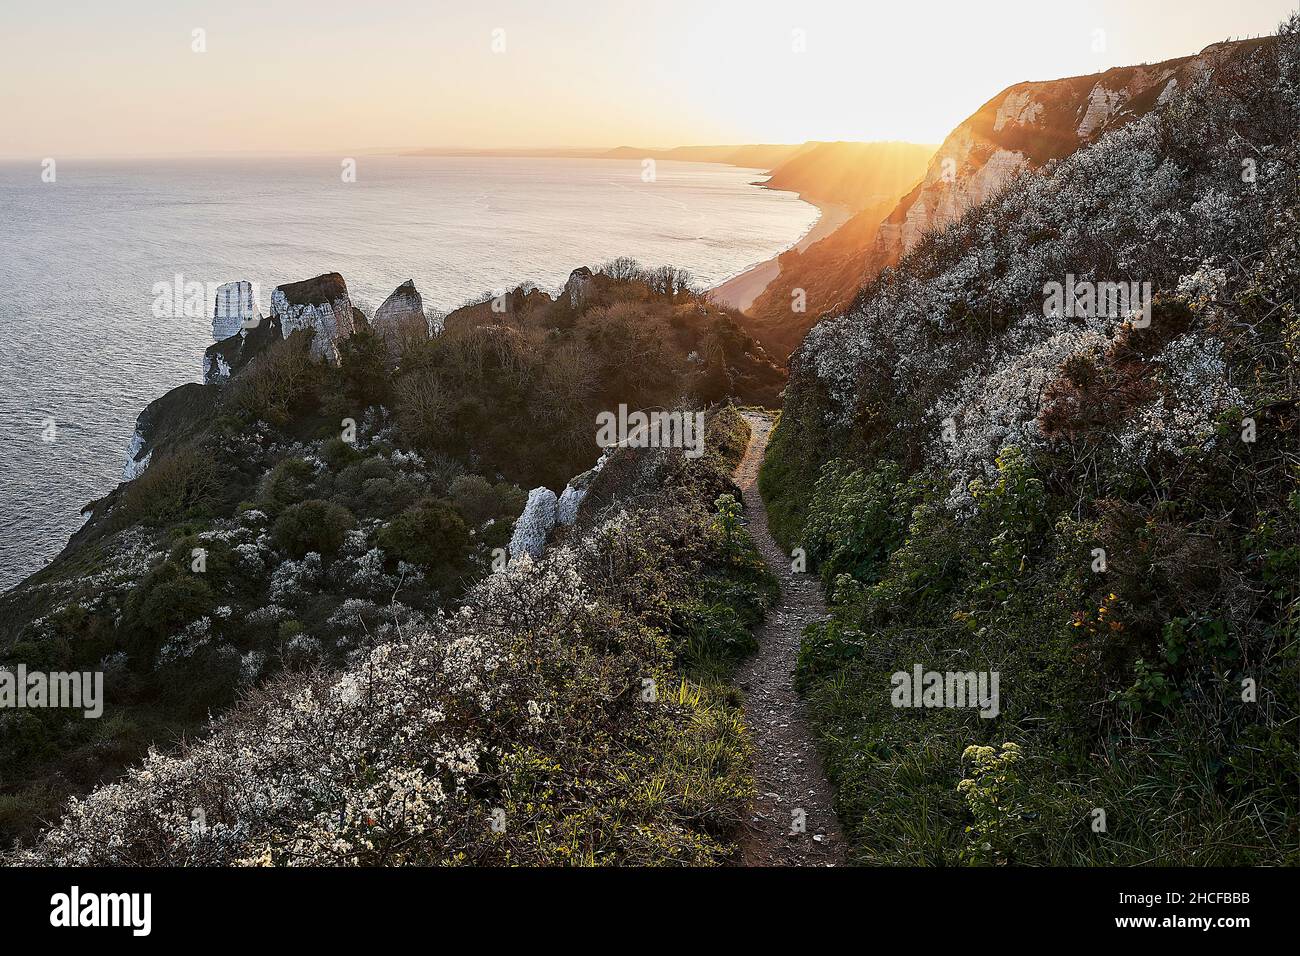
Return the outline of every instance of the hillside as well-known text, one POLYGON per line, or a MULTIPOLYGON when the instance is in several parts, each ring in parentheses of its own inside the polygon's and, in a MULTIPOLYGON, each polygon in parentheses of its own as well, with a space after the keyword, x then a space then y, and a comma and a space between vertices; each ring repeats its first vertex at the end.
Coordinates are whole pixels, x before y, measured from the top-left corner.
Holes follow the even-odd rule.
POLYGON ((409 279, 368 315, 335 271, 276 287, 262 317, 234 281, 218 290, 201 384, 182 385, 142 410, 119 488, 86 507, 87 522, 53 563, 0 598, 0 666, 103 672, 105 720, 45 706, 0 712, 0 860, 23 866, 717 865, 737 862, 948 866, 1294 865, 1300 863, 1300 687, 1300 13, 1270 39, 1224 44, 1166 63, 1009 87, 954 131, 937 154, 905 144, 704 147, 664 151, 702 161, 773 162, 772 185, 855 209, 834 235, 782 258, 779 280, 745 317, 714 303, 682 271, 620 259, 578 270, 554 293, 526 285, 433 316, 409 279), (665 432, 592 437, 632 408, 700 425, 699 445, 665 432), (792 290, 807 294, 808 312, 789 312, 792 290))
POLYGON ((1297 696, 1294 678, 1300 606, 1298 395, 1300 20, 1293 18, 1274 39, 1219 45, 1192 59, 1008 91, 948 140, 968 147, 952 189, 928 179, 897 223, 926 208, 931 218, 898 261, 867 286, 844 314, 820 322, 793 357, 784 408, 761 479, 776 534, 815 563, 833 607, 830 620, 805 632, 799 666, 855 860, 862 863, 1199 864, 1297 863, 1297 696), (968 708, 900 708, 891 674, 949 670, 1001 676, 1000 706, 984 717, 968 708), (1076 137, 1029 136, 1029 126, 1064 115, 1076 137), (1105 302, 1094 283, 1136 283, 1133 301, 1105 302))
MULTIPOLYGON (((845 309, 861 287, 916 246, 927 232, 945 227, 1004 188, 1017 174, 1063 158, 1140 117, 1207 76, 1215 76, 1214 66, 1237 51, 1258 47, 1262 40, 1215 44, 1198 54, 1150 65, 1116 68, 1092 75, 1016 84, 1001 91, 951 132, 937 150, 932 150, 922 175, 895 177, 903 188, 887 200, 868 203, 832 235, 800 254, 787 252, 781 259, 781 274, 747 311, 747 327, 779 361, 789 355, 821 317, 845 309), (806 292, 806 311, 792 312, 792 295, 797 288, 806 292)), ((881 157, 864 158, 864 171, 875 171, 881 157)), ((788 160, 790 166, 809 161, 810 153, 788 160)), ((910 162, 898 172, 911 173, 910 162)))
POLYGON ((1179 92, 1215 76, 1217 65, 1267 43, 1258 39, 1214 44, 1199 53, 1155 64, 1115 68, 1096 74, 1054 80, 1018 83, 1002 91, 952 131, 937 150, 920 184, 885 218, 864 267, 868 279, 915 247, 926 232, 947 225, 1000 191, 1021 170, 1040 168, 1052 160, 1060 160, 1163 105, 1179 92))
POLYGON ((807 144, 807 148, 774 166, 764 184, 768 188, 795 191, 809 201, 842 205, 855 212, 887 202, 893 203, 916 184, 918 173, 933 153, 933 147, 899 142, 835 142, 807 144))
MULTIPOLYGON (((585 498, 615 511, 642 479, 647 493, 669 479, 612 461, 592 475, 602 450, 592 440, 597 413, 609 408, 697 408, 774 400, 784 376, 726 314, 689 289, 686 275, 617 259, 602 271, 578 270, 558 297, 524 287, 446 315, 442 334, 431 336, 413 283, 405 283, 369 318, 352 305, 343 277, 334 272, 275 289, 272 314, 210 347, 203 361, 208 384, 180 386, 141 413, 124 483, 88 508, 89 520, 52 564, 0 597, 0 663, 39 670, 103 670, 108 717, 94 722, 55 708, 0 713, 0 834, 7 842, 56 817, 66 797, 114 779, 153 747, 171 753, 181 737, 206 734, 209 720, 266 687, 364 661, 376 646, 431 629, 506 560, 589 521, 575 510, 585 498), (536 515, 535 501, 552 501, 549 522, 536 515), (565 490, 566 513, 556 516, 554 502, 565 490)), ((707 648, 707 625, 689 609, 702 583, 692 580, 673 591, 682 607, 670 621, 645 611, 663 633, 635 651, 648 669, 667 651, 670 669, 686 633, 707 648)), ((689 519, 702 523, 701 560, 723 560, 709 550, 708 512, 728 484, 716 457, 687 463, 701 489, 689 519)), ((759 606, 753 595, 734 599, 749 615, 759 606)), ((219 297, 214 326, 225 328, 219 297)))

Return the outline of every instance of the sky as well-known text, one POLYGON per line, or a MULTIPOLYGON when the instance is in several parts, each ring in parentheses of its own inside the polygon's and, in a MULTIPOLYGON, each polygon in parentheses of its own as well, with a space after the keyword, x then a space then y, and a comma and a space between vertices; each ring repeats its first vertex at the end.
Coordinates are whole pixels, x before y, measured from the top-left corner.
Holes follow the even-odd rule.
POLYGON ((534 148, 800 142, 808 140, 900 140, 938 144, 953 127, 1006 86, 1190 54, 1217 40, 1272 32, 1297 0, 583 0, 219 0, 44 0, 38 4, 4 0, 0 20, 0 158, 202 155, 225 153, 359 152, 394 148, 534 148))

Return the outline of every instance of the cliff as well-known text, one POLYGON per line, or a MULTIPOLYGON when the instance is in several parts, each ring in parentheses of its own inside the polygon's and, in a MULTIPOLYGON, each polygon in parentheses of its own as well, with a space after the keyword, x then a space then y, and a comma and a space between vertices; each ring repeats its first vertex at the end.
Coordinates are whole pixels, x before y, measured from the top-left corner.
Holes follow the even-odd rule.
MULTIPOLYGON (((180 737, 198 738, 240 698, 281 677, 364 664, 372 647, 405 634, 439 633, 440 612, 452 612, 466 591, 497 569, 523 517, 517 555, 580 544, 573 526, 582 519, 585 533, 621 512, 667 501, 690 502, 690 514, 669 524, 705 544, 710 503, 728 486, 708 464, 709 480, 690 493, 670 494, 662 483, 640 486, 635 495, 610 487, 586 501, 602 451, 595 440, 596 414, 624 403, 638 409, 775 400, 784 377, 726 311, 707 304, 674 270, 645 270, 624 259, 601 270, 579 268, 561 295, 523 287, 454 311, 439 335, 429 336, 421 296, 408 279, 377 310, 373 329, 351 305, 345 280, 333 273, 276 288, 271 314, 244 328, 243 283, 228 284, 235 303, 214 303, 214 320, 241 318, 241 329, 207 349, 206 362, 223 373, 171 390, 141 412, 119 487, 87 507, 88 521, 50 565, 0 596, 0 665, 103 672, 107 719, 90 732, 81 716, 51 708, 0 723, 0 765, 5 771, 0 833, 8 843, 58 814, 65 799, 114 779, 153 745, 167 751, 180 737)), ((650 457, 694 469, 677 449, 650 457)), ((636 674, 663 656, 650 644, 636 674)), ((643 455, 633 473, 651 476, 643 455)), ((554 584, 572 596, 567 578, 554 584)))
POLYGON ((252 297, 251 284, 245 281, 228 283, 219 288, 214 308, 213 329, 219 340, 206 350, 202 361, 205 384, 219 384, 227 380, 273 343, 286 339, 295 332, 304 331, 311 336, 310 352, 313 357, 338 364, 340 342, 368 324, 365 316, 353 307, 343 278, 337 273, 326 273, 311 279, 276 287, 271 294, 271 316, 263 320, 252 297), (230 332, 225 338, 219 336, 221 332, 230 332))
POLYGON ((271 301, 272 319, 278 326, 282 336, 286 338, 294 332, 304 329, 314 332, 311 350, 313 355, 338 363, 338 343, 352 334, 359 324, 359 314, 353 309, 344 280, 338 273, 326 273, 311 279, 278 287, 272 292, 271 301))
POLYGON ((867 285, 849 308, 816 324, 793 357, 784 406, 760 480, 774 532, 804 553, 826 589, 832 617, 804 634, 798 672, 858 863, 1007 865, 1276 864, 1294 860, 1297 692, 1292 676, 1300 586, 1300 521, 1293 481, 1300 397, 1300 18, 1274 38, 1213 46, 1196 57, 1004 91, 947 140, 923 185, 901 205, 877 247, 899 260, 867 285), (939 661, 959 672, 1001 677, 1001 711, 987 718, 956 706, 901 716, 889 693, 894 676, 939 661), (952 183, 936 176, 945 151, 959 160, 952 183), (1126 296, 1103 305, 1098 290, 1122 286, 1126 296), (919 802, 931 807, 923 834, 914 827, 919 802), (1247 821, 1238 807, 1270 807, 1247 821))
POLYGON ((852 218, 831 235, 803 252, 781 256, 781 273, 747 311, 746 326, 779 361, 793 351, 819 319, 848 307, 861 287, 913 249, 927 233, 948 226, 1001 191, 1019 174, 1062 159, 1143 116, 1200 81, 1215 82, 1219 63, 1268 43, 1267 38, 1210 45, 1200 53, 1155 64, 1116 68, 1092 75, 1016 84, 998 93, 951 132, 909 183, 917 146, 892 158, 863 150, 859 169, 828 177, 814 150, 792 157, 774 172, 768 186, 799 189, 811 198, 857 195, 864 199, 852 218), (892 197, 886 189, 852 185, 856 176, 899 189, 892 197), (817 188, 809 188, 797 171, 819 171, 817 188), (803 312, 792 311, 795 290, 802 290, 803 312))
POLYGON ((882 223, 864 266, 865 279, 894 263, 917 244, 926 232, 944 227, 993 196, 1022 171, 1036 169, 1067 156, 1163 105, 1176 93, 1215 75, 1215 68, 1226 59, 1267 42, 1257 39, 1213 44, 1197 54, 1148 65, 1114 68, 1101 73, 1047 81, 1022 82, 1001 91, 950 133, 931 160, 921 183, 906 196, 882 223))

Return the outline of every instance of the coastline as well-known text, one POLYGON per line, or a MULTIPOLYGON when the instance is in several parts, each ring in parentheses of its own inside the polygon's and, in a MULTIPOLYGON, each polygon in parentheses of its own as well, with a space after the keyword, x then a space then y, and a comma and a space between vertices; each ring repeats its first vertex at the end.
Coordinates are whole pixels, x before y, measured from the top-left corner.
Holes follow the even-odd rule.
POLYGON ((815 201, 800 194, 800 198, 818 208, 819 216, 809 229, 794 243, 773 257, 753 265, 706 291, 708 298, 716 304, 746 312, 781 272, 779 257, 792 250, 802 253, 812 245, 833 233, 852 217, 854 210, 850 207, 839 204, 815 201))

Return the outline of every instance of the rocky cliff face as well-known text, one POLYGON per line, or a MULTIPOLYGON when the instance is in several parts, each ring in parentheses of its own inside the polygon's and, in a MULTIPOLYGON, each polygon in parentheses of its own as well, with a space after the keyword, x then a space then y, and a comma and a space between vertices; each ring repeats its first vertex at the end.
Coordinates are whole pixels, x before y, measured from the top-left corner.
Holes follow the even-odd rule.
POLYGON ((376 311, 372 321, 372 327, 389 341, 406 334, 415 334, 427 338, 429 334, 428 322, 425 316, 423 300, 413 281, 408 279, 389 295, 376 311))
POLYGON ((203 379, 205 384, 222 384, 242 368, 267 346, 300 330, 313 331, 312 356, 337 364, 339 358, 338 341, 349 336, 365 323, 364 316, 352 306, 345 281, 338 273, 328 273, 314 278, 277 287, 272 293, 270 318, 262 318, 252 295, 251 284, 245 281, 226 283, 218 292, 213 321, 214 334, 232 329, 232 333, 208 347, 203 357, 203 379))
POLYGON ((215 391, 194 382, 176 388, 149 404, 138 417, 135 431, 128 447, 122 475, 122 482, 132 481, 144 472, 157 454, 184 443, 208 424, 216 401, 215 391))
POLYGON ((1213 44, 1198 54, 1151 65, 1116 68, 1098 74, 1047 81, 1019 83, 1000 92, 954 130, 932 159, 921 184, 899 203, 881 226, 866 261, 865 278, 893 264, 916 245, 926 232, 948 225, 996 194, 1017 174, 1071 154, 1167 102, 1177 90, 1191 87, 1235 50, 1253 47, 1263 40, 1213 44))
POLYGON ((593 284, 593 274, 589 267, 584 266, 573 270, 564 287, 561 298, 573 309, 581 308, 590 294, 593 284))
POLYGON ((221 341, 257 325, 261 320, 261 314, 256 302, 254 287, 247 279, 223 284, 217 290, 212 324, 214 341, 221 341))
POLYGON ((357 327, 354 311, 345 282, 339 273, 327 273, 311 279, 278 287, 273 291, 271 299, 272 316, 285 338, 301 329, 313 329, 312 355, 337 364, 339 357, 337 342, 351 335, 357 327))
MULTIPOLYGON (((926 234, 947 226, 999 194, 1017 175, 1066 158, 1166 103, 1179 91, 1191 88, 1202 78, 1214 81, 1216 67, 1238 52, 1249 52, 1267 39, 1215 44, 1197 54, 1150 65, 1117 68, 1086 76, 1020 83, 1003 90, 953 130, 930 159, 922 180, 889 211, 889 206, 862 209, 840 229, 799 255, 790 252, 781 258, 781 273, 749 309, 748 329, 775 355, 786 356, 821 317, 843 310, 863 286, 915 248, 926 234), (791 310, 791 294, 796 288, 805 292, 806 312, 791 310)), ((808 167, 818 156, 813 151, 789 159, 785 167, 793 171, 808 167)), ((841 170, 834 181, 846 183, 869 199, 850 172, 841 170)), ((769 185, 800 189, 776 173, 769 185)), ((864 153, 861 162, 879 165, 885 157, 864 153)))
MULTIPOLYGON (((1112 453, 1138 463, 1213 439, 1217 422, 1234 408, 1247 407, 1244 385, 1258 374, 1244 358, 1276 347, 1266 336, 1236 335, 1250 322, 1224 319, 1224 303, 1256 301, 1260 272, 1279 276, 1294 236, 1294 138, 1296 46, 1266 40, 1214 46, 1196 57, 1058 82, 1017 86, 994 99, 944 143, 966 163, 954 183, 928 177, 896 219, 959 215, 961 202, 972 204, 970 215, 916 247, 864 291, 850 309, 815 326, 793 358, 782 428, 801 422, 810 435, 829 428, 821 454, 830 455, 849 436, 924 460, 947 475, 955 507, 970 508, 969 481, 994 479, 997 458, 1009 445, 1030 453, 1056 447, 1090 428, 1105 432, 1112 453), (1047 306, 1049 286, 1076 280, 1088 283, 1139 282, 1155 302, 1155 317, 1138 324, 1127 311, 1060 311, 1047 306), (999 192, 1000 168, 1041 166, 1077 143, 1071 154, 999 192), (1243 117, 1250 118, 1251 145, 1239 139, 1243 117), (1247 176, 1242 157, 1261 157, 1247 176)), ((900 229, 890 241, 899 254, 912 234, 900 229)), ((1288 297, 1269 291, 1270 303, 1288 297)))

